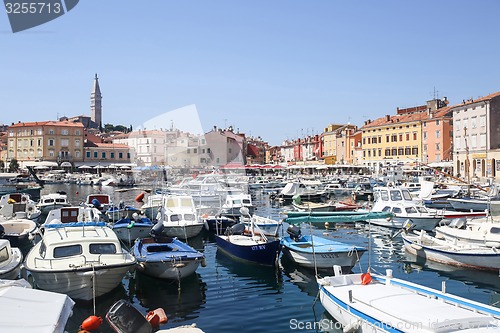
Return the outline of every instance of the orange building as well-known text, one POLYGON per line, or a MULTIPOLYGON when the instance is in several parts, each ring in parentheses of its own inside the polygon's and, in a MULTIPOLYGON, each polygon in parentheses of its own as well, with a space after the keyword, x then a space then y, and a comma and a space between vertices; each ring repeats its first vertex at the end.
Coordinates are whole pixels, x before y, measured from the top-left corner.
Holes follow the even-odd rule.
POLYGON ((8 137, 7 158, 9 161, 13 159, 20 161, 32 161, 39 160, 56 162, 59 164, 66 162, 72 163, 76 162, 83 161, 84 131, 84 127, 82 123, 63 120, 59 121, 25 122, 19 122, 8 127, 8 137))

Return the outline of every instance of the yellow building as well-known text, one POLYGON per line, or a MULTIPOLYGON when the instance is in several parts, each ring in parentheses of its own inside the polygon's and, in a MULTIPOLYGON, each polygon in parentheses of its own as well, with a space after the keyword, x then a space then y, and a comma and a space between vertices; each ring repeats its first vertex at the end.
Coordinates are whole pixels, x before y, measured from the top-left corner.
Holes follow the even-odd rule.
POLYGON ((8 127, 7 160, 15 159, 21 162, 39 160, 56 162, 60 164, 63 162, 74 162, 83 161, 84 131, 84 127, 82 123, 64 120, 60 121, 20 122, 12 125, 8 127))
POLYGON ((326 164, 336 164, 337 160, 337 130, 343 126, 338 124, 331 124, 326 127, 321 135, 323 143, 322 156, 326 164))
POLYGON ((373 121, 368 120, 361 129, 362 131, 362 164, 372 168, 378 171, 381 166, 413 163, 422 161, 421 150, 422 152, 422 120, 427 117, 427 105, 417 107, 397 110, 397 115, 393 116, 388 115, 373 121))

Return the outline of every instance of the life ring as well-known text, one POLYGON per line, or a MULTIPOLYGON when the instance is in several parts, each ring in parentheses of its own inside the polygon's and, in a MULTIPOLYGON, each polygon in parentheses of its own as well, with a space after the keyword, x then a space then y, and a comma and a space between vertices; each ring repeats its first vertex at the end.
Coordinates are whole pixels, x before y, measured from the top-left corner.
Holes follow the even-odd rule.
POLYGON ((27 198, 23 196, 21 199, 21 202, 24 203, 28 200, 25 199, 27 198))

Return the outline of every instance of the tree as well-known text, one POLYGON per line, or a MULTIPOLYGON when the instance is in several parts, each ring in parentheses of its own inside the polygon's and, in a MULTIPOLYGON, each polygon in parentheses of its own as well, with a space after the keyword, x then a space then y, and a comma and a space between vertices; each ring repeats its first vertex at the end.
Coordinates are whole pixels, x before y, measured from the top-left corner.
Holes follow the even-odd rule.
POLYGON ((10 162, 9 167, 9 172, 17 172, 19 168, 19 164, 17 160, 16 159, 12 159, 10 162))

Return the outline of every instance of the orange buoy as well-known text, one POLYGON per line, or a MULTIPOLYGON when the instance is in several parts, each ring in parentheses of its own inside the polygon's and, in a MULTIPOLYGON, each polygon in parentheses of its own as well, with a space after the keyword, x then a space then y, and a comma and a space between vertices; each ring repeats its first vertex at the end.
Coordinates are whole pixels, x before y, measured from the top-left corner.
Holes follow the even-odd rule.
POLYGON ((100 327, 101 323, 102 325, 103 320, 101 317, 93 316, 89 316, 88 318, 83 321, 80 328, 84 330, 89 331, 95 330, 100 327))
POLYGON ((145 195, 145 194, 146 193, 142 192, 135 198, 136 202, 142 202, 145 195))
POLYGON ((370 283, 372 280, 371 274, 369 272, 361 274, 361 281, 362 285, 366 285, 370 283))

